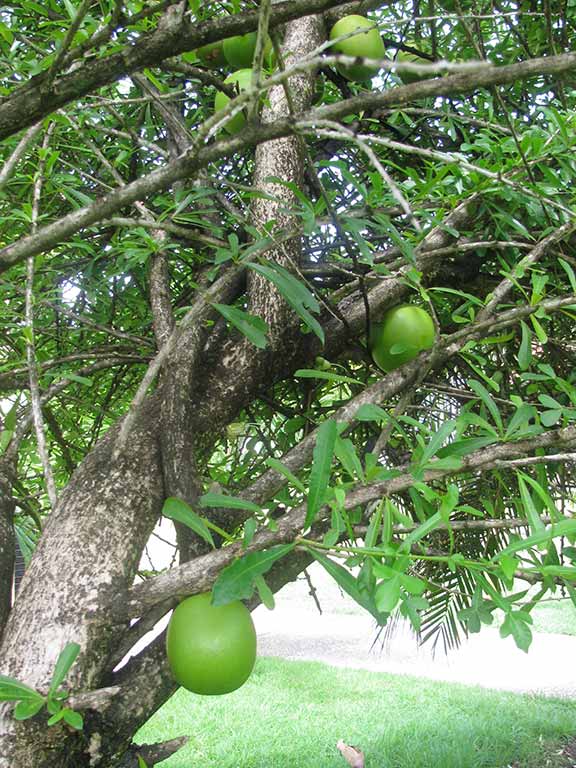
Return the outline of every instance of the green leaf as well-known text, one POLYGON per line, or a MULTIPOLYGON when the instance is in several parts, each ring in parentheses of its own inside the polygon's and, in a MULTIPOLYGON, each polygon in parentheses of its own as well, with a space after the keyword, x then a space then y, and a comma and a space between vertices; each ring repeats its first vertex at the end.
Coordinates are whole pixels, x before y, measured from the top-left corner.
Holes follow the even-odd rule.
POLYGON ((138 756, 138 768, 148 768, 148 766, 144 759, 139 755, 138 756))
POLYGON ((44 700, 44 698, 35 690, 15 679, 4 675, 0 675, 0 701, 19 701, 44 700))
POLYGON ((450 443, 438 450, 436 454, 439 459, 447 457, 463 457, 473 452, 481 449, 496 442, 494 437, 488 437, 466 438, 450 443))
POLYGON ((215 508, 243 509, 249 511, 258 513, 262 510, 257 504, 237 497, 214 493, 207 493, 199 498, 200 506, 215 508))
POLYGON ((185 525, 193 531, 213 548, 215 547, 212 535, 205 522, 201 517, 197 515, 187 503, 182 500, 175 497, 170 497, 165 500, 162 511, 162 514, 166 517, 181 523, 185 525))
POLYGON ((406 537, 403 541, 398 552, 409 552, 413 544, 426 536, 441 525, 443 522, 440 513, 438 512, 430 517, 409 534, 406 537))
POLYGON ((212 604, 216 606, 223 605, 236 600, 249 599, 253 594, 256 578, 266 573, 276 561, 287 554, 294 548, 295 544, 284 544, 274 546, 266 550, 249 553, 237 559, 221 571, 212 589, 212 604))
POLYGON ((403 595, 400 610, 401 614, 406 618, 408 618, 416 632, 420 631, 422 623, 420 612, 429 608, 430 606, 429 602, 425 599, 419 596, 413 596, 403 595))
POLYGON ((569 279, 573 294, 576 293, 576 277, 574 272, 572 268, 569 263, 568 263, 562 259, 558 259, 558 262, 562 267, 565 271, 569 279))
POLYGON ((281 474, 298 490, 303 493, 305 493, 306 489, 303 483, 279 460, 270 456, 266 461, 267 465, 281 474))
POLYGON ((262 275, 272 282, 281 294, 298 315, 307 327, 324 343, 324 331, 316 319, 309 312, 320 313, 320 305, 306 285, 298 280, 289 272, 277 264, 270 263, 266 265, 249 263, 245 266, 262 275))
POLYGON ((359 588, 358 581, 352 573, 341 565, 335 562, 323 554, 313 549, 308 549, 309 552, 322 566, 343 590, 359 605, 367 610, 380 622, 384 617, 380 616, 366 595, 359 588))
POLYGON ((67 372, 64 377, 69 380, 80 384, 84 386, 93 386, 93 379, 75 374, 71 372, 67 372))
POLYGON ((45 703, 45 699, 41 697, 36 700, 20 700, 16 705, 14 709, 13 715, 15 719, 21 721, 34 717, 43 707, 45 703))
POLYGON ((314 521, 315 517, 323 502, 330 478, 331 468, 337 434, 337 425, 334 420, 330 419, 322 423, 317 431, 317 436, 313 454, 313 461, 310 475, 306 517, 304 525, 305 529, 310 527, 314 521))
POLYGON ((502 570, 506 579, 511 580, 514 576, 515 572, 518 567, 519 563, 518 559, 510 555, 505 555, 499 559, 499 563, 502 570))
POLYGON ((482 401, 491 415, 501 434, 503 430, 502 419, 499 410, 494 400, 488 391, 481 382, 471 379, 467 381, 468 386, 482 401))
POLYGON ((382 521, 382 517, 384 504, 384 500, 380 500, 376 509, 371 516, 365 538, 364 544, 366 548, 371 549, 376 544, 382 521))
POLYGON ((83 718, 80 713, 65 707, 62 711, 65 722, 69 725, 75 729, 80 731, 83 730, 84 724, 83 718))
POLYGON ((356 413, 355 419, 359 421, 365 421, 386 422, 389 420, 390 416, 386 410, 376 405, 368 403, 361 406, 356 413))
POLYGON ((522 338, 518 354, 518 362, 521 370, 524 371, 528 369, 532 361, 532 353, 531 348, 532 334, 525 322, 521 321, 522 338))
POLYGON ((274 595, 262 575, 260 575, 255 578, 254 583, 261 601, 268 610, 273 610, 275 607, 274 595))
POLYGON ((47 723, 48 727, 54 725, 64 718, 64 709, 61 709, 58 711, 48 719, 47 723))
POLYGON ((400 590, 401 586, 400 573, 380 583, 377 587, 375 593, 375 604, 378 610, 387 613, 391 613, 399 602, 401 593, 400 590))
POLYGON ((426 589, 426 582, 422 579, 413 575, 404 573, 400 577, 401 586, 409 593, 416 596, 422 595, 426 589))
POLYGON ((336 383, 362 384, 362 382, 347 376, 337 374, 327 371, 323 371, 316 369, 299 369, 294 374, 294 376, 302 378, 314 378, 326 380, 336 383))
POLYGON ((334 450, 336 457, 351 478, 364 482, 364 473, 362 464, 357 454, 355 446, 349 438, 342 438, 337 434, 334 450))
POLYGON ((520 493, 523 506, 528 520, 532 534, 538 534, 545 531, 545 526, 541 519, 540 515, 535 506, 531 495, 526 484, 524 473, 517 472, 520 493))
POLYGON ((252 541, 254 536, 257 529, 258 523, 255 518, 251 517, 244 524, 243 547, 245 548, 249 547, 252 541))
POLYGON ((492 560, 497 561, 505 555, 511 554, 547 543, 553 538, 564 536, 576 535, 576 518, 563 520, 552 525, 550 530, 544 530, 538 533, 525 538, 520 538, 509 545, 504 549, 494 555, 492 560))
POLYGON ((69 671, 81 650, 80 645, 74 642, 70 642, 65 647, 60 654, 55 665, 49 692, 49 696, 52 696, 63 683, 69 671))
POLYGON ((510 611, 507 615, 500 629, 500 634, 502 638, 512 635, 516 643, 517 647, 527 653, 532 641, 532 632, 529 625, 532 623, 532 617, 527 613, 523 611, 510 611))
POLYGON ((419 464, 422 466, 426 465, 430 460, 444 444, 450 435, 454 430, 456 423, 454 420, 449 420, 441 425, 441 426, 437 431, 433 433, 428 445, 424 449, 420 458, 419 464))
POLYGON ((259 317, 251 315, 235 307, 215 303, 212 305, 216 309, 224 316, 226 320, 236 328, 256 347, 262 349, 266 348, 268 341, 267 337, 268 329, 266 322, 259 317))
POLYGON ((540 418, 542 425, 546 427, 551 427, 558 423, 562 417, 562 410, 549 410, 541 413, 540 418))

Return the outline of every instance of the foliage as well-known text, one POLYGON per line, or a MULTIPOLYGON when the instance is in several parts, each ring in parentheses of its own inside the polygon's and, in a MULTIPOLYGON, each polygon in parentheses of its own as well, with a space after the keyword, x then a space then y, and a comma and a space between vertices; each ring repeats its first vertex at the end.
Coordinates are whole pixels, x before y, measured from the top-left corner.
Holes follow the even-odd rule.
POLYGON ((69 643, 60 653, 55 666, 48 694, 45 696, 21 682, 8 676, 0 675, 0 701, 15 701, 14 717, 18 720, 24 720, 34 717, 45 707, 50 716, 47 721, 47 725, 52 726, 62 720, 74 729, 83 730, 83 718, 80 713, 64 705, 70 694, 61 686, 80 651, 80 646, 76 643, 69 643))
MULTIPOLYGON (((152 410, 166 493, 156 512, 189 529, 202 567, 202 589, 190 582, 185 566, 159 581, 132 587, 136 567, 123 570, 128 605, 161 584, 142 612, 183 593, 214 588, 216 603, 257 596, 272 607, 272 594, 303 562, 319 561, 348 594, 385 625, 399 612, 424 639, 452 645, 504 613, 500 632, 527 651, 532 637, 532 612, 539 601, 560 596, 576 601, 576 520, 574 513, 576 423, 576 226, 574 200, 576 169, 576 68, 569 50, 576 36, 574 4, 535 3, 527 10, 508 0, 495 7, 488 0, 371 4, 368 13, 384 40, 387 58, 370 84, 347 81, 337 71, 354 63, 313 41, 296 62, 281 45, 292 19, 310 9, 303 3, 263 3, 255 15, 252 3, 87 2, 23 0, 0 9, 0 121, 2 161, 19 160, 0 181, 0 475, 8 477, 18 544, 28 562, 48 528, 55 496, 74 498, 77 471, 124 419, 116 451, 129 450, 143 402, 152 410), (399 302, 421 306, 434 320, 438 341, 417 358, 384 376, 371 357, 368 340, 374 323, 399 302), (250 87, 237 94, 225 82, 232 68, 211 69, 196 55, 197 46, 253 31, 260 26, 250 87), (268 21, 280 66, 271 76, 261 71, 268 21), (247 125, 233 137, 221 132, 221 122, 243 115, 247 125), (43 420, 30 416, 36 378, 43 420), (215 118, 213 104, 217 91, 231 99, 215 118), (394 63, 401 52, 421 59, 424 64, 394 63), (314 72, 315 106, 306 84, 314 72)), ((98 524, 108 531, 126 510, 107 510, 98 524)), ((341 3, 316 0, 313 9, 336 11, 341 3)), ((104 684, 112 670, 98 669, 90 680, 104 684)), ((105 466, 119 465, 113 452, 105 466)))

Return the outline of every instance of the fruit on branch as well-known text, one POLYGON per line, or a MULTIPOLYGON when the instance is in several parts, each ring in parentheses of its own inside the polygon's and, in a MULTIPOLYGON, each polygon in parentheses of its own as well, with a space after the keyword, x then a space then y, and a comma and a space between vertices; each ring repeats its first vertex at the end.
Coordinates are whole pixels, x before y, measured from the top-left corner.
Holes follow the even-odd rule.
POLYGON ((237 601, 221 606, 211 606, 211 593, 203 593, 185 599, 175 609, 169 622, 166 641, 167 656, 173 676, 180 685, 195 693, 203 695, 219 695, 234 691, 246 682, 252 671, 256 657, 256 634, 251 615, 243 603, 237 601))
MULTIPOLYGON (((333 44, 329 52, 355 57, 361 57, 377 59, 384 58, 385 51, 384 46, 378 30, 373 21, 358 15, 350 15, 342 18, 333 26, 330 35, 330 40, 334 40, 344 35, 352 35, 347 38, 333 44), (350 34, 357 30, 359 34, 350 34)), ((338 64, 337 68, 340 73, 349 80, 361 82, 368 80, 378 72, 378 68, 357 64, 347 66, 338 64)))
POLYGON ((204 65, 210 67, 219 68, 223 66, 227 63, 223 50, 223 41, 216 41, 216 42, 203 46, 196 51, 197 56, 204 65))
MULTIPOLYGON (((250 86, 252 78, 252 69, 241 69, 228 76, 224 81, 225 84, 236 86, 239 92, 247 90, 250 86)), ((244 111, 237 114, 224 125, 224 130, 230 134, 235 134, 241 131, 245 125, 246 119, 244 111)), ((230 99, 224 92, 218 91, 215 97, 214 110, 218 112, 226 107, 230 99)))
MULTIPOLYGON (((429 59, 424 58, 415 53, 402 50, 399 50, 396 57, 396 61, 399 63, 407 63, 422 64, 431 63, 429 59)), ((435 74, 421 74, 405 70, 403 71, 398 71, 397 74, 402 83, 406 85, 436 76, 435 74)), ((411 42, 407 44, 412 46, 411 42)))
MULTIPOLYGON (((251 67, 253 62, 257 39, 257 32, 251 32, 244 35, 235 36, 224 40, 223 47, 223 53, 226 60, 231 66, 241 68, 251 67)), ((268 36, 264 50, 264 68, 271 68, 274 64, 274 51, 271 39, 268 36)))
POLYGON ((372 324, 369 344, 374 361, 384 372, 389 372, 408 362, 413 359, 422 351, 432 347, 435 340, 435 327, 431 316, 423 308, 412 305, 400 305, 389 310, 384 316, 381 322, 372 324))

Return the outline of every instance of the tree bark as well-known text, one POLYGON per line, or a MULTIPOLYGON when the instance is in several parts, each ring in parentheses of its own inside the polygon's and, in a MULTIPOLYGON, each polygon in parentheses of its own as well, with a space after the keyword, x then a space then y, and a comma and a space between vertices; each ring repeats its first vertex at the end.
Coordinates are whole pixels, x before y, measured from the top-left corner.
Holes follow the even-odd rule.
POLYGON ((15 539, 13 521, 14 504, 10 476, 12 471, 4 462, 0 462, 0 643, 11 608, 15 551, 15 539))
MULTIPOLYGON (((118 762, 127 749, 135 729, 147 719, 175 688, 167 667, 162 639, 155 642, 114 677, 108 663, 128 628, 126 617, 113 618, 132 584, 141 553, 159 515, 169 485, 186 498, 195 494, 190 483, 181 484, 182 473, 196 477, 196 468, 179 460, 194 445, 210 445, 219 429, 255 396, 264 379, 270 384, 270 360, 274 360, 274 377, 286 368, 286 359, 230 338, 223 322, 208 339, 203 325, 188 329, 168 363, 170 387, 161 386, 138 414, 128 440, 115 465, 109 464, 119 426, 111 430, 79 467, 52 514, 24 580, 18 600, 10 616, 1 652, 2 671, 44 692, 48 688, 55 661, 66 642, 77 641, 83 648, 67 682, 76 690, 90 690, 119 682, 122 688, 105 713, 88 712, 83 734, 69 733, 64 725, 46 729, 44 715, 17 724, 5 709, 0 719, 0 768, 24 765, 28 768, 107 767, 118 762), (205 371, 218 386, 206 389, 205 371), (170 434, 167 445, 167 433, 177 423, 179 430, 170 434), (167 469, 164 452, 174 464, 167 469), (20 652, 24 644, 27 648, 25 659, 20 652)), ((267 282, 249 285, 250 308, 255 314, 264 315, 274 327, 270 346, 275 353, 298 333, 289 308, 267 282)), ((256 160, 256 180, 266 189, 265 177, 274 175, 299 183, 303 174, 303 157, 297 140, 289 138, 260 149, 256 160)), ((321 41, 321 24, 314 16, 288 25, 286 38, 290 56, 301 55, 321 41)), ((257 228, 278 217, 282 206, 293 201, 293 194, 278 186, 279 200, 256 205, 253 220, 257 228)), ((298 109, 308 108, 312 93, 312 74, 297 81, 298 109)), ((284 91, 278 88, 272 99, 270 119, 279 111, 289 112, 284 91)), ((279 583, 295 576, 286 564, 278 577, 279 583)), ((299 262, 300 240, 291 243, 291 258, 299 262)), ((269 257, 282 262, 286 251, 276 249, 269 257)), ((294 558, 298 568, 305 566, 304 558, 294 558)))

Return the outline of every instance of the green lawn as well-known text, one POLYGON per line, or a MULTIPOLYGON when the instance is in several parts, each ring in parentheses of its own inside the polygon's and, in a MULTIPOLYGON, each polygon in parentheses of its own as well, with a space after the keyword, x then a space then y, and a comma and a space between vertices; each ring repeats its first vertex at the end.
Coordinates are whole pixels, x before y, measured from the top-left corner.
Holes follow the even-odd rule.
POLYGON ((550 745, 566 735, 576 735, 576 702, 525 696, 366 671, 336 669, 316 662, 291 662, 268 658, 260 659, 250 680, 238 691, 223 697, 200 697, 180 689, 139 732, 137 742, 154 742, 189 734, 189 745, 164 763, 161 768, 189 768, 197 765, 203 768, 345 768, 346 764, 334 747, 339 738, 363 748, 367 758, 367 768, 504 768, 510 764, 525 766, 560 765, 544 760, 550 745))

